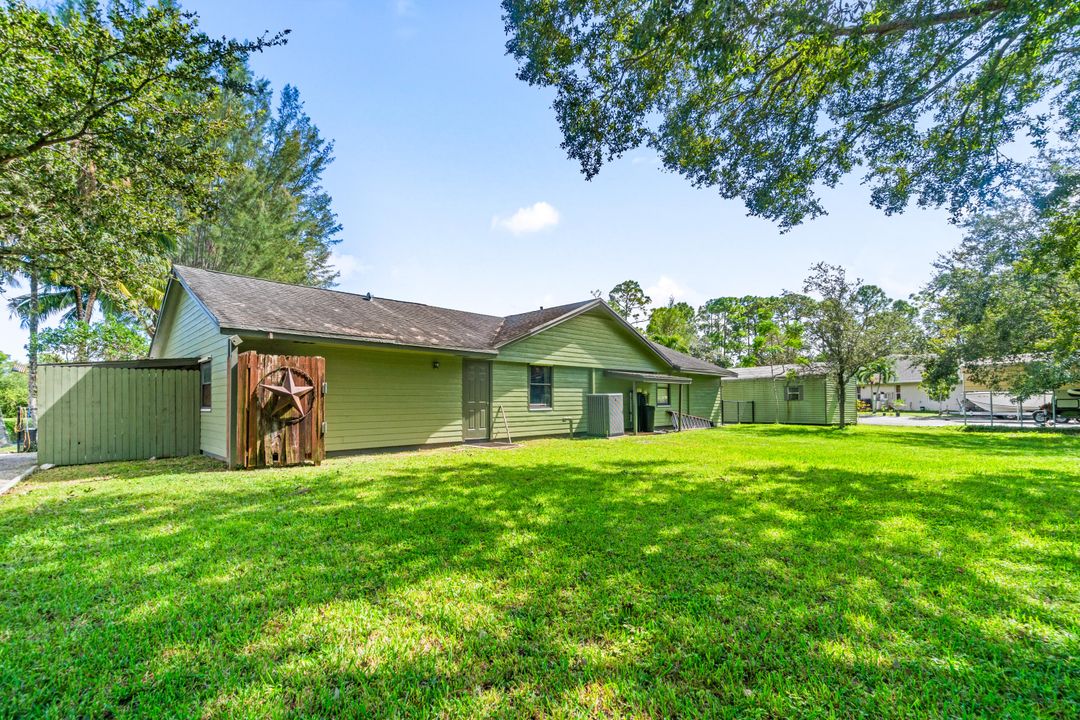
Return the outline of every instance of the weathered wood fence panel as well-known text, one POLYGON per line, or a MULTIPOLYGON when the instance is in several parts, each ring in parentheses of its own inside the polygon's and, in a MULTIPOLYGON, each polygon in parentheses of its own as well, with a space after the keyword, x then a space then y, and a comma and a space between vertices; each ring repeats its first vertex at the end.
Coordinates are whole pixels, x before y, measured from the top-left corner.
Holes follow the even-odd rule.
POLYGON ((199 372, 195 369, 123 367, 87 364, 83 365, 44 365, 39 368, 38 431, 38 462, 65 465, 198 454, 200 447, 199 372))
POLYGON ((325 359, 317 356, 261 355, 253 350, 238 355, 237 373, 236 442, 238 464, 247 468, 294 465, 308 462, 318 464, 325 458, 324 431, 325 359))

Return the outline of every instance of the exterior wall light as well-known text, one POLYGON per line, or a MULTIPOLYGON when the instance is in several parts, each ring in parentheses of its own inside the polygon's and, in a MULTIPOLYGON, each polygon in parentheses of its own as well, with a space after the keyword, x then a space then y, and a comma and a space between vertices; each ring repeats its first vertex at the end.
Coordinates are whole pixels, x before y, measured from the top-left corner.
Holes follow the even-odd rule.
POLYGON ((440 361, 438 360, 434 360, 432 364, 433 369, 439 370, 440 366, 440 361))

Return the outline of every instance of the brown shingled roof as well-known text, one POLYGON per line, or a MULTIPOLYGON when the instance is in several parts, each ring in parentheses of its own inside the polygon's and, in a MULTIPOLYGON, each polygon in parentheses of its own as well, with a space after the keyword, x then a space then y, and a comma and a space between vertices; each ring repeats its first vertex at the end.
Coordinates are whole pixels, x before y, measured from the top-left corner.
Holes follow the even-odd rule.
POLYGON ((174 273, 216 319, 222 330, 284 333, 335 339, 352 338, 398 345, 431 347, 491 353, 491 340, 503 322, 504 318, 419 304, 331 290, 281 283, 249 277, 180 266, 174 266, 174 273))
MULTIPOLYGON (((223 331, 240 333, 249 332, 297 335, 335 340, 352 340, 412 347, 424 347, 480 353, 495 354, 499 348, 566 319, 595 308, 608 308, 601 300, 589 300, 502 317, 332 290, 295 285, 177 265, 173 269, 175 276, 217 321, 223 331)), ((728 372, 707 362, 652 343, 641 338, 675 369, 684 372, 724 375, 728 372)))
POLYGON ((731 377, 735 377, 735 373, 730 370, 722 368, 706 361, 656 343, 652 343, 655 348, 674 369, 686 373, 695 373, 731 377))

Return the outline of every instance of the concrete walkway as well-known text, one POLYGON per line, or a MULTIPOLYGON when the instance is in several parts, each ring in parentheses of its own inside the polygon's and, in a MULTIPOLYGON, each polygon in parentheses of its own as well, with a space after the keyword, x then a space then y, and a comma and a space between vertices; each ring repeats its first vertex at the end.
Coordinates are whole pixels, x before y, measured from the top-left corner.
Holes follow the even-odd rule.
POLYGON ((26 476, 32 470, 37 466, 37 453, 0 453, 0 494, 5 493, 26 476))

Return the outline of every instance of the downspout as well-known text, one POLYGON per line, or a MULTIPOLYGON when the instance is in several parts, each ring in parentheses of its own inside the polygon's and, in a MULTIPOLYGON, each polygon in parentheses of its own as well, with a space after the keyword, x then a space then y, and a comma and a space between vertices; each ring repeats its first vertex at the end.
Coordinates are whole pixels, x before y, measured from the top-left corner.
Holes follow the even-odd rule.
POLYGON ((228 468, 237 468, 237 420, 235 410, 237 403, 236 393, 238 384, 237 380, 238 348, 244 340, 236 335, 230 335, 226 341, 226 422, 227 433, 226 456, 228 468))

